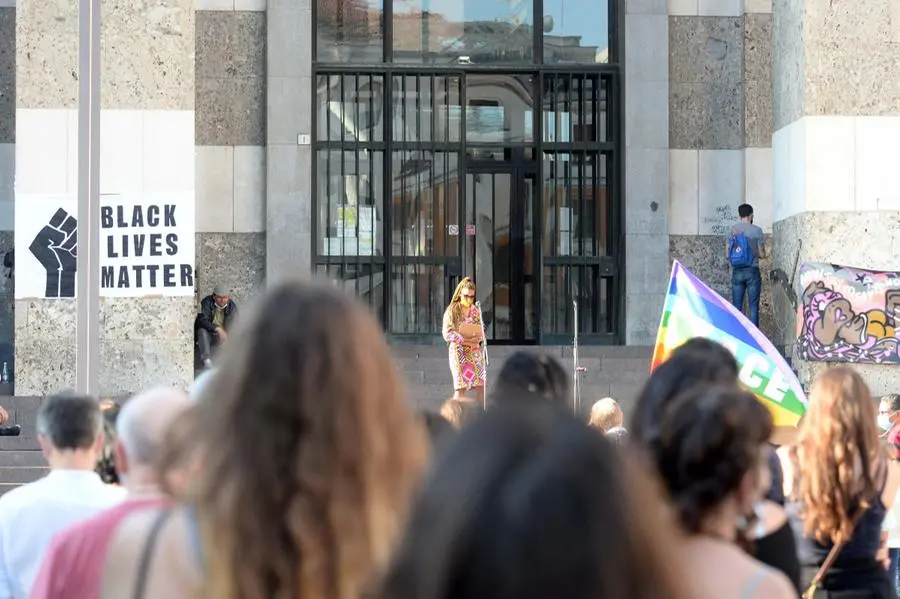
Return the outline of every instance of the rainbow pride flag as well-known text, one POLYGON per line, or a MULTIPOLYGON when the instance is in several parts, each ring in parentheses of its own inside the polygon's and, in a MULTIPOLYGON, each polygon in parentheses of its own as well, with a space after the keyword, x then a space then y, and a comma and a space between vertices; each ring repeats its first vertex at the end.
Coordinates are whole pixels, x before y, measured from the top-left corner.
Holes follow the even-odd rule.
POLYGON ((719 342, 733 353, 739 365, 739 379, 742 386, 757 396, 770 409, 776 426, 796 426, 799 419, 806 410, 807 399, 797 379, 781 355, 761 332, 738 310, 706 285, 677 261, 674 261, 668 290, 651 365, 651 372, 668 358, 677 347, 693 337, 703 337, 719 342))

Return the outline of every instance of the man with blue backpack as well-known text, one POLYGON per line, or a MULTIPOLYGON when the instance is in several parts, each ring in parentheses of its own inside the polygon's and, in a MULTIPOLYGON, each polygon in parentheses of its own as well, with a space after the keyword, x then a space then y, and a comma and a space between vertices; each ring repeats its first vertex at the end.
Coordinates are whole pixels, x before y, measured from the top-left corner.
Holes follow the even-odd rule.
POLYGON ((732 303, 738 310, 742 310, 745 294, 749 295, 749 319, 754 325, 759 326, 759 307, 762 282, 758 259, 766 257, 763 230, 759 227, 753 224, 753 207, 746 203, 737 207, 740 221, 732 226, 726 245, 726 254, 732 269, 732 303))

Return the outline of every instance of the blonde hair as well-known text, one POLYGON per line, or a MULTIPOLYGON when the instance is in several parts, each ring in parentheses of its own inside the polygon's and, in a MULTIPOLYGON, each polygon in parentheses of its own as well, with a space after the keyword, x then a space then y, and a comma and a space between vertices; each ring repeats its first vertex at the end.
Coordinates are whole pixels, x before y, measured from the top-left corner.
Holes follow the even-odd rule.
POLYGON ((460 303, 463 290, 470 290, 475 291, 476 287, 473 281, 470 277, 464 277, 456 287, 452 296, 450 302, 445 311, 445 315, 449 315, 449 320, 452 328, 456 328, 459 324, 460 320, 460 303))
POLYGON ((852 533, 852 522, 858 511, 867 509, 879 491, 873 468, 880 454, 879 434, 876 422, 876 408, 867 386, 858 373, 848 367, 837 367, 827 370, 816 379, 809 394, 809 406, 804 418, 799 436, 797 458, 800 485, 793 487, 804 507, 804 533, 821 543, 830 542, 835 544, 849 538, 852 533))
POLYGON ((440 409, 440 415, 458 430, 476 418, 484 411, 483 407, 480 403, 467 399, 461 399, 451 398, 444 402, 440 409))
POLYGON ((617 401, 611 397, 607 397, 596 401, 592 407, 589 422, 589 426, 598 430, 605 434, 611 429, 622 426, 624 418, 620 407, 617 401))

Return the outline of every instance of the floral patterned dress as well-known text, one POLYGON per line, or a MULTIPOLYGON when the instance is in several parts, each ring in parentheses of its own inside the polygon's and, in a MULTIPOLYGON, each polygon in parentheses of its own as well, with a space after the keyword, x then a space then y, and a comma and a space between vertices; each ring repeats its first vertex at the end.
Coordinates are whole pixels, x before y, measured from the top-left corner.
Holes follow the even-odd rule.
MULTIPOLYGON (((486 379, 486 373, 483 346, 475 347, 461 343, 463 337, 452 327, 449 310, 444 314, 443 325, 443 336, 449 347, 449 364, 453 380, 453 385, 455 390, 484 387, 486 379)), ((461 323, 471 324, 482 326, 480 310, 473 306, 467 309, 462 307, 464 313, 461 323)))

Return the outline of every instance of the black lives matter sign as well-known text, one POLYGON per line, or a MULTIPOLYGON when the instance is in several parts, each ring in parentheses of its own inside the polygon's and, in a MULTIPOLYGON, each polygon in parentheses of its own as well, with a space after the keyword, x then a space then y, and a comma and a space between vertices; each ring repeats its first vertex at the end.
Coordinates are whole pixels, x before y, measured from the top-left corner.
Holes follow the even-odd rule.
MULTIPOLYGON (((102 194, 100 198, 99 230, 100 294, 106 297, 189 296, 194 295, 195 228, 193 191, 158 194, 102 194)), ((35 195, 16 196, 21 202, 15 213, 16 274, 15 294, 17 299, 40 298, 74 298, 76 294, 78 255, 84 243, 79 233, 83 230, 76 197, 72 195, 35 195)))
POLYGON ((111 296, 172 295, 192 295, 194 291, 194 206, 192 202, 152 202, 147 200, 139 202, 103 203, 100 213, 101 263, 100 285, 102 295, 111 296))

